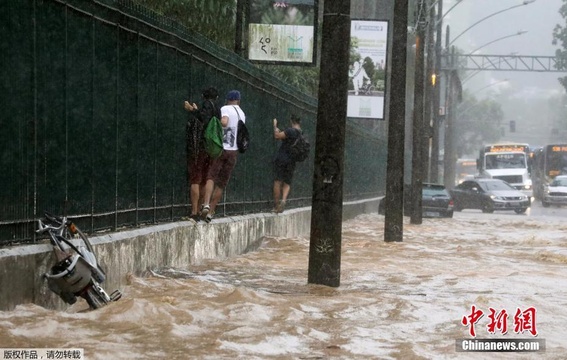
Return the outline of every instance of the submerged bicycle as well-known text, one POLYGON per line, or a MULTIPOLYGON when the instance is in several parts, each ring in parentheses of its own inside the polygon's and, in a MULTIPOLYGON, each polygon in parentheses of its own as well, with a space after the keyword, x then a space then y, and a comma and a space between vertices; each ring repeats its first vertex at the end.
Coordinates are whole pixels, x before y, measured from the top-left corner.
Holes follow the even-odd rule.
POLYGON ((51 267, 50 271, 43 275, 47 282, 49 289, 57 295, 68 304, 74 304, 77 300, 77 296, 85 299, 91 309, 97 309, 106 305, 112 301, 118 301, 122 295, 119 290, 115 290, 112 294, 108 295, 100 285, 106 278, 106 274, 97 262, 93 248, 87 236, 71 221, 65 217, 58 217, 45 212, 45 219, 38 219, 38 234, 47 233, 49 237, 57 263, 51 267), (79 241, 81 245, 75 245, 79 241))

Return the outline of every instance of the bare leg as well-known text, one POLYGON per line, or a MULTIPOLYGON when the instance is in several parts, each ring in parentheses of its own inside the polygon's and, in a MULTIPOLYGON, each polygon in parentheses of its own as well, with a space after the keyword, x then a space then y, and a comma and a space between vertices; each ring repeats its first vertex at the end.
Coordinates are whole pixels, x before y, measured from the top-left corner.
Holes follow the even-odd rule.
POLYGON ((274 209, 277 209, 279 204, 280 199, 281 189, 282 182, 278 180, 274 180, 273 189, 274 209))
POLYGON ((287 198, 289 194, 290 190, 290 185, 286 183, 283 183, 283 189, 282 200, 283 202, 287 201, 287 198))
POLYGON ((200 185, 198 184, 191 184, 191 204, 192 206, 191 215, 193 215, 197 214, 199 209, 198 208, 200 199, 200 195, 202 195, 200 192, 200 185))
POLYGON ((210 204, 208 203, 210 203, 214 188, 214 182, 212 179, 208 179, 206 183, 205 188, 203 199, 203 203, 205 206, 210 204))
POLYGON ((200 189, 199 204, 200 205, 202 205, 204 203, 205 193, 205 184, 203 183, 199 185, 200 189))
POLYGON ((221 199, 224 188, 218 187, 219 186, 215 187, 213 192, 212 197, 210 204, 211 212, 214 213, 217 205, 221 199))

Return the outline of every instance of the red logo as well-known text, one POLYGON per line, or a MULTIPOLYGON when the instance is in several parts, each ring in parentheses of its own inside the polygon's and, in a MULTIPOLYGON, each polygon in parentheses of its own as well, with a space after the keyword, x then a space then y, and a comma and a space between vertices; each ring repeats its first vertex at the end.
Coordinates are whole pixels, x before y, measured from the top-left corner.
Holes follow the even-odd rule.
MULTIPOLYGON (((523 311, 517 307, 514 317, 513 315, 513 331, 517 334, 521 334, 528 331, 532 336, 536 337, 538 335, 536 327, 536 309, 533 307, 529 307, 523 311)), ((506 310, 502 309, 499 311, 490 307, 489 309, 488 318, 489 322, 486 327, 488 333, 493 334, 497 332, 503 335, 507 334, 508 330, 508 314, 506 310)), ((475 326, 481 319, 484 315, 483 311, 472 304, 469 314, 462 317, 461 324, 469 327, 469 333, 472 337, 476 337, 476 331, 475 326)))

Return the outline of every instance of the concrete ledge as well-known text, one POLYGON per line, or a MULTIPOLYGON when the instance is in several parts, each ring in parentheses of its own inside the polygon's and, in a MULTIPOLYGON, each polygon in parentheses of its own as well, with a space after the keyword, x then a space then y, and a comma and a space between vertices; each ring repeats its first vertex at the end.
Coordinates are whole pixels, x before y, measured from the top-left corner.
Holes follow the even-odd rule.
MULTIPOLYGON (((126 275, 130 273, 138 275, 149 269, 168 267, 183 268, 207 259, 224 258, 239 255, 256 248, 264 236, 293 237, 310 234, 311 207, 287 210, 279 215, 263 213, 215 219, 210 225, 202 223, 195 225, 187 221, 157 225, 98 236, 89 237, 99 261, 108 276, 103 286, 109 293, 124 286, 126 282, 126 275)), ((42 277, 54 263, 51 244, 47 243, 0 249, 0 283, 2 287, 0 294, 0 310, 11 310, 19 304, 34 303, 47 308, 64 308, 68 306, 49 290, 42 277)), ((347 220, 363 213, 377 212, 379 198, 366 200, 346 203, 343 206, 343 219, 347 220)))

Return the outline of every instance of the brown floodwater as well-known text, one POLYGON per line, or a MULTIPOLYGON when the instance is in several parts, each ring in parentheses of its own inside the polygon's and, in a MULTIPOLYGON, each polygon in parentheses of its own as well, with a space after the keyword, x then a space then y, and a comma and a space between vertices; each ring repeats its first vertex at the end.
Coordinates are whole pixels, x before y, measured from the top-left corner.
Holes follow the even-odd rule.
POLYGON ((63 311, 50 310, 31 304, 20 305, 13 311, 0 312, 0 348, 82 348, 86 359, 482 359, 567 359, 567 223, 561 220, 462 212, 451 219, 424 219, 422 226, 404 223, 404 242, 386 243, 383 238, 384 217, 376 214, 363 215, 343 223, 341 271, 341 287, 335 288, 307 284, 309 241, 306 237, 292 238, 267 237, 256 251, 233 258, 209 261, 183 268, 154 269, 142 277, 128 276, 122 299, 96 311, 86 311, 88 305, 81 301, 63 311), (461 323, 462 317, 470 315, 472 305, 486 314, 475 324, 476 337, 504 340, 517 338, 545 340, 546 350, 535 353, 472 353, 456 352, 456 339, 471 339, 469 327, 461 323), (526 328, 515 333, 513 317, 516 310, 536 309, 532 330, 537 323, 537 337, 526 328), (491 333, 487 330, 489 309, 508 312, 508 331, 491 333))

